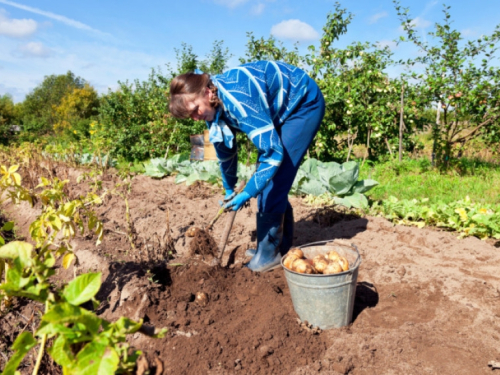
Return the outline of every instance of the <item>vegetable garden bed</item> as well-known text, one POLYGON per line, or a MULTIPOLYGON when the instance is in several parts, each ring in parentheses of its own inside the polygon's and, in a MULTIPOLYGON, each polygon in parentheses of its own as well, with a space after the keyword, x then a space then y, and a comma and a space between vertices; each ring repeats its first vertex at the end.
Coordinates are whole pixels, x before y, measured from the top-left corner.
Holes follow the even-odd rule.
MULTIPOLYGON (((174 183, 174 178, 152 179, 145 175, 133 178, 127 201, 134 232, 134 250, 129 241, 125 202, 117 196, 108 196, 96 211, 104 224, 103 242, 96 249, 95 239, 90 236, 75 238, 73 245, 80 262, 77 273, 102 272, 102 287, 97 295, 100 305, 96 310, 99 317, 114 321, 121 316, 143 320, 158 328, 169 328, 165 338, 153 339, 137 333, 128 337, 131 345, 146 352, 151 359, 158 355, 167 374, 229 374, 233 373, 278 374, 307 374, 311 373, 342 374, 405 373, 475 374, 490 373, 487 362, 499 359, 498 342, 500 335, 498 301, 500 297, 500 281, 497 270, 500 254, 493 245, 473 237, 458 240, 455 233, 410 227, 396 226, 384 219, 343 214, 337 211, 311 208, 299 198, 291 198, 296 220, 295 244, 299 245, 325 239, 344 238, 358 245, 363 261, 359 273, 353 324, 346 328, 317 332, 297 322, 282 269, 262 274, 253 274, 243 267, 245 250, 255 244, 255 202, 237 213, 223 261, 223 268, 209 267, 210 259, 190 255, 190 239, 184 235, 189 226, 206 226, 217 210, 221 192, 216 186, 200 183, 189 186, 174 183), (197 292, 207 293, 208 303, 202 306, 193 298, 197 292)), ((4 341, 0 369, 12 352, 8 350, 17 331, 36 329, 37 304, 20 301, 1 318, 0 334, 4 341), (29 319, 34 313, 34 321, 26 325, 19 313, 29 319)), ((18 227, 17 233, 27 235, 29 224, 38 211, 25 205, 17 207, 8 204, 5 208, 18 227)), ((87 183, 76 184, 77 171, 71 171, 69 187, 72 194, 80 194, 89 189, 87 183)), ((31 373, 36 347, 21 364, 20 373, 31 373)), ((41 373, 57 373, 57 366, 45 355, 41 373)), ((71 279, 75 270, 71 266, 67 271, 60 268, 55 283, 71 279)), ((110 174, 101 180, 103 189, 110 189, 119 181, 116 175, 110 174)), ((224 220, 215 223, 212 235, 217 242, 222 232, 224 220)), ((150 360, 152 373, 156 365, 150 360)))

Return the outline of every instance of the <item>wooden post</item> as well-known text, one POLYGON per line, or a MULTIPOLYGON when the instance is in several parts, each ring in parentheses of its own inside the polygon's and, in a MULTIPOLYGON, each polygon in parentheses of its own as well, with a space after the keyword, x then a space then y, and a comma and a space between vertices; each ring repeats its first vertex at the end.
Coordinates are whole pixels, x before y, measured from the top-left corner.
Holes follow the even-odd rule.
POLYGON ((399 136, 399 162, 403 161, 402 160, 402 146, 403 130, 403 126, 404 126, 403 122, 404 102, 404 82, 402 83, 401 100, 401 108, 400 117, 399 136))
MULTIPOLYGON (((440 99, 437 103, 436 123, 433 127, 433 133, 434 133, 438 132, 434 129, 439 129, 440 119, 441 102, 440 99)), ((431 163, 433 167, 435 166, 436 150, 436 134, 433 134, 433 146, 431 158, 431 163)))

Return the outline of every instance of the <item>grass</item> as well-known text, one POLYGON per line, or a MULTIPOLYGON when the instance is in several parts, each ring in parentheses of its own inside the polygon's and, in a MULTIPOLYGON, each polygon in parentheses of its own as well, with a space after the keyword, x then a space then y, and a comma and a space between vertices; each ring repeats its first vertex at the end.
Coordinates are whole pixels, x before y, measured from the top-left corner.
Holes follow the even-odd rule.
POLYGON ((457 161, 455 166, 446 173, 440 173, 437 169, 433 168, 428 158, 421 158, 416 160, 406 159, 401 162, 395 161, 373 164, 364 163, 360 172, 360 179, 371 178, 381 183, 367 194, 371 199, 380 200, 393 196, 399 199, 415 199, 429 198, 430 203, 441 202, 448 203, 462 199, 469 195, 472 202, 500 205, 500 166, 495 164, 476 160, 463 158, 457 161))

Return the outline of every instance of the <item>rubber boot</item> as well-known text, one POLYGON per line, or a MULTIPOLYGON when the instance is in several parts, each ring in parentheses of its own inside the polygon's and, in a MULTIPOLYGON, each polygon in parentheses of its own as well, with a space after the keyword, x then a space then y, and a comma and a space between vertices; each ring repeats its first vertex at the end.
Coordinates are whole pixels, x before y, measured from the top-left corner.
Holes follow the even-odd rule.
POLYGON ((257 252, 246 266, 254 272, 262 272, 270 270, 280 265, 281 255, 280 250, 280 246, 283 236, 283 224, 284 214, 268 213, 257 213, 257 252))
MULTIPOLYGON (((282 256, 286 254, 293 244, 294 226, 294 222, 293 209, 290 203, 288 202, 286 211, 284 215, 283 232, 283 237, 282 242, 280 246, 280 252, 282 256)), ((252 257, 256 254, 256 249, 247 249, 244 255, 248 257, 252 257)))
POLYGON ((293 245, 294 227, 294 220, 293 209, 289 201, 287 207, 284 217, 283 232, 283 237, 282 242, 280 246, 280 252, 283 257, 293 245))

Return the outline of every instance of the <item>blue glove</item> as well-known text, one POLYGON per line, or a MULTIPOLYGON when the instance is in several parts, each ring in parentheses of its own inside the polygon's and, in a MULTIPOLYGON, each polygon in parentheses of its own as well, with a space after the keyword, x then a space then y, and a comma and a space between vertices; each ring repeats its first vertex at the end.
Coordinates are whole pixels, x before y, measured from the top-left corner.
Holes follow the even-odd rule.
POLYGON ((232 199, 236 194, 234 190, 232 189, 226 189, 225 192, 224 202, 225 200, 226 202, 232 199))
POLYGON ((232 210, 235 211, 239 210, 251 197, 247 192, 243 191, 234 197, 232 200, 225 204, 224 208, 231 208, 232 206, 232 210))
POLYGON ((225 195, 224 200, 219 200, 218 202, 221 207, 225 205, 224 204, 231 200, 231 199, 235 197, 236 194, 234 190, 232 189, 226 189, 226 191, 225 195))

